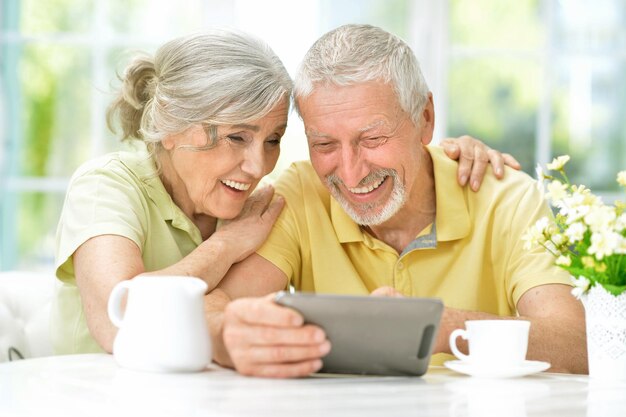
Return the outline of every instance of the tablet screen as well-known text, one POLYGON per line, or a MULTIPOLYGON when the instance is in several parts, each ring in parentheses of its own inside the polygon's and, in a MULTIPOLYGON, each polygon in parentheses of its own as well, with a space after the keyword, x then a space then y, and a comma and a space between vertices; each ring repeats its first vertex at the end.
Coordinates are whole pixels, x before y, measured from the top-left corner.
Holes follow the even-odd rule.
POLYGON ((306 322, 317 325, 324 329, 332 347, 330 353, 322 359, 324 364, 321 372, 336 373, 391 375, 423 375, 427 370, 433 346, 435 342, 443 308, 443 304, 439 299, 361 296, 325 295, 310 293, 297 293, 279 292, 276 297, 277 303, 294 309, 302 314, 306 322))

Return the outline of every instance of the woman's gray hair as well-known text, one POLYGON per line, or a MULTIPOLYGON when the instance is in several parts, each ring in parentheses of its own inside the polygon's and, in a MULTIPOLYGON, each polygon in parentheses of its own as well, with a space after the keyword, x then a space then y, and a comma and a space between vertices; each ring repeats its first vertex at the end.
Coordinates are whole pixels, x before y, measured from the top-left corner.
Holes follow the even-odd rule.
POLYGON ((281 61, 265 42, 242 32, 227 30, 217 30, 176 38, 160 47, 153 56, 139 55, 129 64, 121 78, 123 86, 107 112, 107 123, 112 130, 115 117, 119 118, 123 139, 140 139, 153 145, 169 135, 179 133, 194 125, 201 124, 209 134, 210 146, 216 142, 216 126, 251 122, 266 115, 284 98, 289 100, 292 87, 292 80, 281 61))
POLYGON ((419 123, 420 114, 428 100, 429 91, 416 57, 410 47, 401 39, 377 27, 366 25, 349 24, 337 28, 327 33, 315 42, 304 57, 294 82, 294 95, 297 109, 297 99, 309 96, 316 84, 346 86, 369 81, 379 80, 392 85, 402 109, 410 115, 414 123, 419 123))

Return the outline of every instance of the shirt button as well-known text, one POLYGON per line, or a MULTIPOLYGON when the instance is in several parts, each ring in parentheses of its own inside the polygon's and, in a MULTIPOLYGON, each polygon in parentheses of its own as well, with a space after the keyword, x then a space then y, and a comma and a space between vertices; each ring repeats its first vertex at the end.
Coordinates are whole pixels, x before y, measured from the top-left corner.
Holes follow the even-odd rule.
POLYGON ((397 261, 397 266, 398 270, 402 270, 404 267, 403 263, 399 261, 398 263, 397 261))

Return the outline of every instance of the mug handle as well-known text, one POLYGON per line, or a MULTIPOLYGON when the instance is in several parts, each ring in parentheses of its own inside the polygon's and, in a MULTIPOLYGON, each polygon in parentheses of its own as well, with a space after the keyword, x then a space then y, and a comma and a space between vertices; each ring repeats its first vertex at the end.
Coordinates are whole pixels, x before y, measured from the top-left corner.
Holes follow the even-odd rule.
POLYGON ((121 327, 123 319, 121 308, 122 299, 125 293, 127 293, 129 289, 130 281, 124 280, 115 285, 109 297, 107 308, 109 318, 114 325, 119 328, 121 327))
POLYGON ((459 336, 466 340, 468 339, 467 335, 467 331, 464 329, 455 329, 450 335, 449 340, 449 344, 453 354, 459 359, 463 361, 469 360, 469 356, 460 351, 457 346, 456 341, 459 336))

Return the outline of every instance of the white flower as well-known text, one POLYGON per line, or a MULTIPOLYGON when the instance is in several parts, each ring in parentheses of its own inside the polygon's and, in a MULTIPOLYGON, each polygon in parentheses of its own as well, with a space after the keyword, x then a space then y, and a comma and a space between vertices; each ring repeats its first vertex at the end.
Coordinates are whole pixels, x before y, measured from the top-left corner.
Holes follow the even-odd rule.
POLYGON ((557 203, 557 206, 559 206, 559 213, 565 216, 567 224, 571 224, 580 221, 590 210, 590 206, 584 205, 579 205, 569 206, 569 207, 565 205, 561 206, 557 203))
MULTIPOLYGON (((569 156, 565 155, 556 158, 547 166, 549 170, 558 171, 559 175, 555 177, 546 172, 538 165, 536 169, 538 180, 537 185, 541 192, 557 211, 554 219, 543 218, 528 228, 523 238, 525 240, 524 249, 542 247, 553 255, 557 266, 577 275, 581 273, 590 277, 578 276, 572 278, 574 286, 571 293, 578 298, 586 294, 591 286, 598 284, 604 286, 616 286, 623 292, 623 263, 626 252, 626 203, 620 201, 607 205, 585 185, 571 185, 563 167, 570 160, 569 156)), ((617 182, 626 188, 626 169, 617 174, 617 182)))
POLYGON ((626 254, 626 237, 622 236, 618 233, 615 234, 618 236, 618 241, 617 246, 614 251, 617 254, 626 254))
POLYGON ((567 190, 568 186, 557 180, 554 180, 547 185, 547 191, 546 196, 550 199, 554 201, 558 201, 562 200, 567 197, 567 190))
POLYGON ((568 155, 564 155, 556 158, 554 158, 552 162, 546 165, 549 170, 561 170, 566 163, 571 159, 568 155))
POLYGON ((591 206, 589 211, 584 217, 584 221, 589 227, 593 232, 603 232, 610 229, 612 225, 616 218, 615 208, 608 206, 591 206))
POLYGON ((562 255, 558 257, 555 262, 558 266, 570 266, 571 264, 571 259, 566 255, 562 255))
POLYGON ((564 235, 559 233, 556 233, 551 236, 551 240, 557 247, 562 245, 565 241, 565 239, 564 235))
POLYGON ((566 219, 566 224, 571 224, 581 219, 590 212, 592 207, 603 205, 602 200, 589 192, 591 191, 583 186, 572 186, 570 194, 559 201, 555 201, 555 205, 559 210, 559 214, 563 215, 566 219))
POLYGON ((624 212, 616 219, 614 224, 615 226, 615 231, 620 232, 626 229, 626 212, 624 212))
POLYGON ((623 237, 617 233, 608 230, 603 232, 596 232, 591 235, 591 244, 588 250, 589 254, 593 254, 599 260, 600 260, 607 256, 613 255, 621 247, 623 237))
POLYGON ((574 285, 574 287, 571 292, 577 299, 580 299, 583 294, 587 292, 590 286, 590 281, 584 277, 580 275, 577 279, 570 275, 571 280, 574 285))
POLYGON ((598 197, 592 194, 590 189, 587 188, 583 185, 571 185, 571 203, 575 205, 602 205, 602 200, 598 197))
POLYGON ((565 229, 564 233, 567 238, 569 242, 574 243, 582 240, 586 231, 586 228, 584 224, 580 222, 576 222, 571 224, 565 229))

